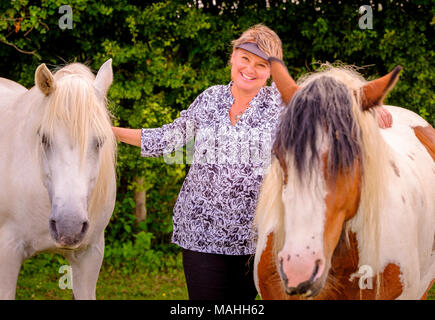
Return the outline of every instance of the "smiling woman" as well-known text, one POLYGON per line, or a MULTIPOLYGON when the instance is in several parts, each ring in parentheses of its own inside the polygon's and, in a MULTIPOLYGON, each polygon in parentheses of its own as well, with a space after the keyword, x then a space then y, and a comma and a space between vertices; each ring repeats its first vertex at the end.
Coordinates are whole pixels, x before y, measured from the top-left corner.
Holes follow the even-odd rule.
POLYGON ((246 50, 239 47, 235 50, 233 52, 231 59, 232 68, 231 71, 231 75, 233 82, 231 89, 234 98, 234 102, 229 112, 230 119, 233 126, 240 119, 242 114, 250 107, 249 103, 270 76, 270 69, 267 60, 249 51, 252 47, 252 52, 256 52, 255 49, 260 51, 255 43, 248 43, 253 46, 246 46, 246 50))
POLYGON ((195 148, 193 160, 174 209, 174 228, 172 241, 183 248, 183 265, 190 299, 255 299, 257 294, 253 280, 253 254, 255 250, 255 236, 252 225, 258 191, 265 169, 269 163, 272 134, 278 122, 281 106, 281 98, 276 86, 265 86, 270 76, 270 68, 267 58, 272 55, 282 57, 281 40, 272 30, 262 25, 256 25, 246 31, 232 43, 233 50, 230 59, 232 81, 226 85, 217 85, 209 88, 199 95, 187 110, 182 111, 179 118, 161 128, 141 129, 112 128, 119 140, 131 144, 141 146, 142 156, 153 157, 169 154, 195 138, 195 148))
POLYGON ((233 82, 231 87, 231 91, 234 98, 234 102, 229 112, 230 121, 234 126, 242 115, 250 106, 250 102, 264 85, 270 77, 270 66, 267 60, 269 55, 272 56, 282 57, 282 46, 281 41, 277 35, 271 30, 259 24, 245 31, 240 38, 232 42, 233 50, 230 61, 231 69, 231 78, 233 82))

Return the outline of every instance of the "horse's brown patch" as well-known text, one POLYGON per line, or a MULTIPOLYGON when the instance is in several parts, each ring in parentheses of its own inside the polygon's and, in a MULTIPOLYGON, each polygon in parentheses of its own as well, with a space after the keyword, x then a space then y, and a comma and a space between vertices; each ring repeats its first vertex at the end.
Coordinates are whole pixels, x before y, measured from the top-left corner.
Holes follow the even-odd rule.
POLYGON ((282 167, 283 173, 283 185, 285 185, 287 184, 288 176, 287 165, 284 157, 281 153, 278 146, 275 143, 271 152, 275 155, 279 162, 281 169, 282 167))
POLYGON ((328 279, 333 279, 335 285, 324 286, 326 290, 321 292, 322 298, 319 294, 319 299, 348 299, 352 300, 393 299, 397 298, 402 292, 402 286, 400 278, 400 268, 394 264, 388 264, 380 275, 380 289, 378 297, 376 294, 376 286, 377 276, 373 277, 372 281, 373 285, 372 289, 365 289, 361 290, 359 287, 359 278, 355 277, 351 282, 350 279, 352 274, 358 271, 359 258, 358 247, 358 243, 355 232, 348 232, 348 242, 346 244, 345 235, 342 236, 331 261, 331 267, 328 279))
MULTIPOLYGON (((380 288, 379 295, 376 294, 376 286, 377 276, 373 277, 373 288, 360 290, 358 282, 360 278, 354 278, 351 282, 350 279, 352 274, 358 271, 359 256, 358 255, 358 243, 355 232, 348 232, 348 242, 343 231, 331 261, 331 267, 325 284, 319 295, 309 299, 320 300, 340 300, 347 299, 351 300, 390 299, 395 299, 401 294, 403 289, 400 277, 401 272, 399 266, 389 263, 380 274, 380 288)), ((274 250, 273 232, 268 237, 266 248, 262 253, 258 266, 258 278, 261 297, 265 300, 300 300, 304 298, 298 296, 291 296, 286 294, 284 288, 283 283, 280 277, 276 263, 276 258, 273 254, 274 250)))
POLYGON ((358 283, 358 279, 354 279, 352 282, 349 280, 351 275, 358 270, 359 257, 358 254, 358 242, 355 233, 351 232, 348 233, 348 237, 347 241, 345 232, 342 232, 339 242, 331 259, 331 267, 324 288, 316 298, 320 300, 343 299, 353 299, 359 291, 358 283))
MULTIPOLYGON (((401 271, 399 266, 395 264, 391 263, 384 268, 384 271, 380 275, 380 282, 381 280, 380 288, 379 299, 388 300, 392 299, 396 299, 401 294, 403 290, 403 286, 400 278, 401 276, 401 271)), ((372 290, 363 290, 363 299, 376 299, 376 287, 372 290)), ((377 277, 374 277, 374 284, 376 283, 377 277)))
POLYGON ((279 274, 277 265, 276 264, 276 258, 274 254, 274 234, 271 232, 268 236, 266 246, 261 255, 257 268, 257 272, 260 294, 263 300, 285 300, 291 298, 290 296, 285 293, 283 282, 279 274))
POLYGON ((416 136, 427 150, 429 154, 435 162, 435 129, 429 125, 425 127, 419 126, 417 126, 413 128, 416 136))
POLYGON ((325 215, 324 238, 324 253, 326 259, 330 259, 339 239, 344 221, 353 217, 356 213, 360 203, 361 183, 361 173, 360 164, 358 160, 355 161, 353 167, 345 171, 341 171, 336 177, 329 177, 327 170, 327 162, 328 156, 326 152, 323 156, 324 168, 324 175, 327 187, 327 194, 325 198, 326 210, 325 215))

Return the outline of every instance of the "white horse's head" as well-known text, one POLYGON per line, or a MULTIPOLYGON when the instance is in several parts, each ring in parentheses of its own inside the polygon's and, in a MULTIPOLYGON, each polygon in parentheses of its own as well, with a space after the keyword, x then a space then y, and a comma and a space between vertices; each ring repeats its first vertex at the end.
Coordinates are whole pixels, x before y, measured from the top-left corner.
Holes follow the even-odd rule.
POLYGON ((37 131, 41 169, 41 178, 47 190, 51 204, 51 211, 49 219, 49 229, 52 237, 58 247, 67 248, 77 248, 85 236, 90 226, 91 216, 106 196, 104 185, 110 175, 108 170, 113 170, 116 146, 116 142, 111 129, 111 122, 106 106, 106 94, 113 80, 111 59, 103 64, 95 77, 87 67, 77 63, 71 64, 59 70, 53 75, 43 63, 38 67, 35 74, 35 84, 45 96, 42 100, 42 111, 41 123, 37 131))
MULTIPOLYGON (((329 67, 326 71, 309 76, 299 87, 293 80, 282 62, 271 58, 272 75, 287 107, 283 112, 273 147, 274 160, 263 184, 258 204, 256 221, 258 225, 260 237, 273 233, 276 264, 286 292, 291 295, 298 294, 312 296, 317 295, 324 285, 331 266, 331 260, 343 230, 345 222, 354 217, 360 207, 365 188, 379 189, 372 183, 381 177, 377 176, 383 165, 376 166, 372 152, 379 149, 370 149, 372 145, 381 145, 382 141, 376 122, 368 110, 373 107, 381 104, 384 97, 396 82, 401 68, 399 66, 386 76, 368 83, 349 70, 329 67)), ((378 203, 377 194, 371 195, 372 199, 364 199, 365 205, 369 202, 378 203)), ((373 229, 366 232, 371 235, 377 232, 373 229)), ((375 155, 378 159, 382 159, 382 152, 375 155)), ((371 222, 367 220, 367 226, 372 226, 371 222)))

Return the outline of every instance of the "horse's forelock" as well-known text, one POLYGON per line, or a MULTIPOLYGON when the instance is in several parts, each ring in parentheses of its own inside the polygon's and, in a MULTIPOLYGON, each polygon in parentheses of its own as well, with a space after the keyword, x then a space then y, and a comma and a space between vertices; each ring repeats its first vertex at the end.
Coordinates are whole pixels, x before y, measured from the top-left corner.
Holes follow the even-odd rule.
POLYGON ((352 114, 352 98, 348 88, 342 83, 329 76, 322 76, 310 81, 297 92, 282 116, 275 142, 275 151, 285 155, 290 154, 300 180, 307 174, 311 174, 310 168, 314 167, 320 159, 320 144, 323 138, 327 136, 329 152, 328 157, 328 172, 336 176, 339 170, 352 167, 354 161, 359 155, 361 151, 358 143, 356 126, 352 114))
POLYGON ((104 198, 107 196, 105 188, 111 175, 108 171, 113 170, 116 160, 116 142, 111 127, 110 115, 106 105, 107 99, 102 99, 96 95, 93 83, 95 78, 89 68, 81 64, 75 63, 58 70, 55 74, 56 84, 56 89, 50 96, 47 101, 47 105, 43 106, 43 115, 40 130, 50 135, 55 134, 55 127, 60 126, 68 129, 72 139, 78 143, 82 157, 82 162, 84 161, 86 152, 88 148, 89 136, 92 132, 97 138, 105 141, 104 145, 102 149, 100 172, 91 200, 90 213, 93 206, 99 204, 103 205, 105 200, 101 201, 96 198, 104 198))
POLYGON ((86 78, 90 80, 94 80, 95 76, 94 75, 89 67, 83 64, 79 63, 73 63, 63 66, 59 67, 55 69, 54 74, 55 80, 60 79, 65 76, 73 74, 74 75, 79 75, 86 78))

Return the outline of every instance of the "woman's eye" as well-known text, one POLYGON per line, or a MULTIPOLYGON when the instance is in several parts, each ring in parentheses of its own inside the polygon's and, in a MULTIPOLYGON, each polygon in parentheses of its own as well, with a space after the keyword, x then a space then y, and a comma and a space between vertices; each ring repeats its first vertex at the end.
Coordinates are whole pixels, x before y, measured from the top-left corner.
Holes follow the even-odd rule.
POLYGON ((246 61, 248 61, 248 58, 245 56, 243 56, 242 59, 246 61))

